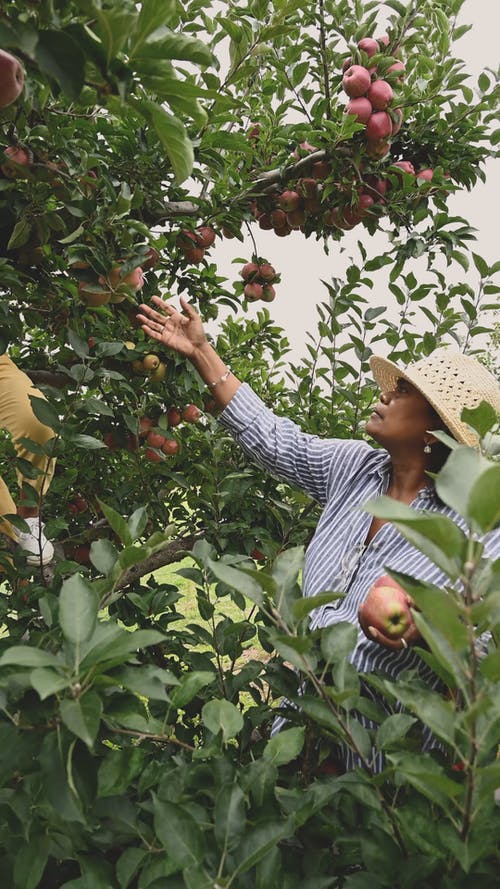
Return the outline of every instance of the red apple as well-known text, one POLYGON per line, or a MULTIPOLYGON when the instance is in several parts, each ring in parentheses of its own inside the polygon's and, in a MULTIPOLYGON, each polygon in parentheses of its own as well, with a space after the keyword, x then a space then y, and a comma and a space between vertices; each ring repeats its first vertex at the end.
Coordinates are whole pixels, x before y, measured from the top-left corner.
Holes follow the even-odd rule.
POLYGON ((162 452, 166 455, 173 455, 179 452, 179 444, 176 440, 172 439, 165 439, 163 444, 161 448, 162 452))
POLYGON ((351 99, 346 108, 346 113, 355 116, 360 123, 366 124, 370 118, 373 110, 371 103, 367 97, 359 97, 357 98, 351 99))
POLYGON ((20 61, 14 56, 4 50, 0 50, 0 107, 5 107, 13 103, 19 96, 23 90, 24 82, 24 72, 20 61))
POLYGON ((291 227, 288 223, 288 220, 286 225, 282 227, 274 229, 276 236, 281 237, 286 237, 290 235, 293 229, 291 227))
POLYGON ((153 432, 155 431, 151 431, 147 434, 146 441, 150 447, 158 449, 161 448, 165 440, 164 436, 159 433, 153 432))
MULTIPOLYGON (((415 170, 413 165, 410 161, 402 160, 403 161, 398 161, 392 164, 390 170, 392 171, 394 167, 402 170, 405 174, 415 176, 415 170)), ((400 186, 402 183, 402 177, 398 172, 397 176, 400 186)))
POLYGON ((151 418, 147 416, 142 416, 139 421, 139 433, 141 437, 146 436, 151 429, 155 426, 155 421, 151 418))
POLYGON ((386 47, 389 45, 389 38, 387 34, 384 34, 376 38, 377 42, 378 40, 379 45, 381 44, 386 47))
POLYGON ((263 213, 258 217, 258 222, 260 229, 265 230, 271 230, 273 227, 270 215, 269 213, 263 213))
POLYGON ((404 75, 406 70, 405 66, 401 61, 397 61, 387 69, 387 73, 395 73, 399 72, 398 80, 404 80, 404 75))
POLYGON ((188 248, 183 251, 186 259, 193 264, 197 264, 202 261, 205 253, 205 249, 200 246, 193 246, 188 248))
POLYGON ((122 285, 126 285, 136 292, 144 286, 143 269, 138 266, 122 276, 121 266, 117 265, 109 271, 106 278, 100 275, 99 283, 103 285, 108 283, 113 290, 122 285))
POLYGON ((139 444, 139 440, 138 436, 132 433, 128 432, 125 439, 125 449, 130 452, 134 452, 138 450, 139 444))
POLYGON ((318 184, 316 179, 312 177, 303 177, 298 180, 297 185, 297 190, 300 195, 305 198, 313 198, 317 196, 318 190, 318 184))
POLYGON ((172 406, 168 408, 167 413, 167 422, 169 427, 173 428, 179 425, 181 421, 181 414, 178 408, 172 406))
POLYGON ((245 298, 249 301, 254 301, 258 300, 262 298, 263 288, 261 284, 257 283, 247 283, 244 288, 244 294, 245 298))
POLYGON ((379 202, 382 197, 386 194, 388 184, 386 180, 373 175, 368 175, 365 179, 365 183, 370 189, 368 193, 371 194, 375 201, 379 202))
POLYGON ((373 82, 367 92, 367 98, 370 102, 374 110, 379 111, 384 111, 388 106, 392 100, 394 95, 392 87, 385 80, 379 79, 373 82))
POLYGON ((300 205, 301 201, 301 197, 296 191, 290 190, 286 190, 280 194, 279 199, 279 204, 282 210, 286 212, 292 211, 298 209, 300 205))
POLYGON ((186 422, 192 423, 197 422, 201 415, 201 411, 196 405, 191 403, 184 408, 182 412, 182 419, 186 422))
POLYGON ((83 281, 78 283, 78 294, 81 300, 89 307, 96 307, 108 304, 110 302, 112 294, 110 291, 83 281))
POLYGON ((90 562, 90 545, 86 544, 81 544, 75 547, 72 557, 77 563, 84 565, 88 565, 90 562))
POLYGON ((250 282, 256 278, 259 273, 259 265, 253 262, 248 263, 241 269, 240 274, 243 279, 250 282))
POLYGON ((4 158, 0 168, 4 176, 11 179, 20 178, 26 178, 25 173, 22 168, 29 167, 32 161, 32 155, 25 148, 18 146, 9 146, 3 151, 4 158))
POLYGON ((271 264, 267 263, 262 263, 259 267, 258 271, 260 279, 267 283, 271 283, 275 280, 276 276, 276 272, 274 268, 271 264))
POLYGON ((366 94, 371 84, 371 76, 369 71, 361 65, 352 65, 345 73, 342 80, 342 87, 349 97, 354 98, 362 96, 366 94))
POLYGON ((366 37, 361 39, 358 43, 358 48, 366 53, 368 57, 371 57, 380 51, 379 43, 373 38, 366 37))
POLYGON ((367 596, 358 609, 358 617, 361 628, 368 638, 373 638, 369 628, 372 627, 385 636, 393 640, 400 639, 411 627, 413 620, 407 594, 398 583, 388 576, 385 575, 377 579, 370 589, 367 596))
POLYGON ((276 293, 274 288, 271 284, 267 283, 263 285, 262 292, 262 300, 266 302, 270 302, 275 299, 276 293))
POLYGON ((298 209, 291 211, 286 214, 288 226, 293 229, 300 229, 301 226, 304 225, 306 218, 306 213, 305 208, 303 209, 298 208, 298 209))
POLYGON ((416 174, 416 180, 420 179, 426 181, 430 181, 433 179, 434 171, 430 168, 429 168, 418 171, 416 174))
POLYGON ((367 138, 372 141, 379 141, 388 138, 392 132, 392 122, 388 113, 384 111, 377 111, 372 114, 366 126, 365 134, 367 138))
POLYGON ((216 236, 216 232, 211 227, 207 226, 202 226, 197 229, 197 241, 198 245, 204 248, 208 248, 212 246, 215 240, 216 236))
POLYGON ((284 228, 287 224, 287 220, 285 211, 281 209, 276 209, 271 212, 271 221, 274 229, 284 228))
POLYGON ((158 264, 161 257, 159 252, 156 248, 151 246, 148 250, 144 258, 142 267, 146 270, 148 269, 155 268, 158 264))
POLYGON ((294 158, 298 159, 304 156, 304 153, 317 151, 317 147, 312 145, 306 141, 299 143, 299 147, 295 149, 293 153, 294 158))
POLYGON ((150 448, 146 448, 145 453, 146 458, 152 462, 160 462, 162 459, 161 455, 155 450, 154 450, 150 448))
POLYGON ((329 163, 325 160, 320 160, 313 163, 311 169, 311 175, 314 179, 318 180, 322 180, 328 177, 331 172, 331 167, 329 163))

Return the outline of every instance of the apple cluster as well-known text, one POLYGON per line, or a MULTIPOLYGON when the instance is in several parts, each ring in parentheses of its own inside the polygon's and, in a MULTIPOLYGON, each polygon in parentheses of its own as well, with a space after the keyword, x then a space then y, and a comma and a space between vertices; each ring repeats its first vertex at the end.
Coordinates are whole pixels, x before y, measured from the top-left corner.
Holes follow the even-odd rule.
POLYGON ((261 300, 269 303, 275 299, 276 293, 273 283, 278 280, 278 276, 273 266, 268 262, 255 256, 252 261, 244 265, 241 270, 240 274, 244 282, 243 292, 246 299, 250 302, 261 300))
MULTIPOLYGON (((350 100, 346 109, 347 114, 355 116, 357 121, 365 126, 364 135, 367 142, 367 152, 371 157, 382 158, 387 155, 390 149, 390 139, 399 132, 403 121, 403 114, 401 108, 393 108, 394 92, 390 82, 377 76, 377 66, 368 67, 369 62, 365 65, 352 63, 350 58, 344 62, 344 70, 342 85, 350 100)), ((390 43, 386 34, 378 39, 366 37, 358 41, 358 50, 368 59, 382 52, 390 43)), ((404 78, 405 66, 401 61, 397 61, 387 68, 387 74, 397 81, 404 78)))
POLYGON ((176 241, 176 245, 183 254, 185 259, 194 264, 201 262, 204 257, 206 250, 213 245, 216 237, 216 232, 210 226, 202 225, 195 230, 183 229, 177 234, 176 241))
POLYGON ((138 435, 131 432, 124 433, 117 429, 110 430, 104 434, 103 440, 108 449, 115 451, 122 449, 132 452, 139 450, 141 440, 145 446, 145 456, 153 462, 159 462, 166 456, 173 456, 179 452, 180 446, 178 440, 164 434, 165 426, 169 429, 175 428, 183 423, 196 423, 202 415, 201 411, 194 403, 190 403, 181 408, 174 406, 168 407, 165 417, 161 422, 147 415, 140 417, 138 425, 138 435))
MULTIPOLYGON (((87 280, 80 280, 78 286, 78 296, 86 306, 91 307, 120 303, 124 301, 130 292, 135 293, 144 286, 144 275, 143 268, 138 266, 129 271, 124 271, 124 260, 120 260, 116 265, 109 269, 106 275, 99 275, 97 281, 87 280)), ((79 268, 84 270, 89 268, 89 264, 84 262, 71 264, 73 269, 79 268)))

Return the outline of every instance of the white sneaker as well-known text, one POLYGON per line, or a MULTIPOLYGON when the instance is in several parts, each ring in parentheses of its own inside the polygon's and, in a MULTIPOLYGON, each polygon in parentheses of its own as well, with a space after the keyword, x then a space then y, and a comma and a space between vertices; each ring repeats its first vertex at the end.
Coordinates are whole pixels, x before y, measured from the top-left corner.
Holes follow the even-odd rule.
POLYGON ((39 517, 31 517, 24 519, 30 530, 26 532, 22 532, 16 529, 16 539, 19 546, 26 554, 26 560, 29 565, 46 564, 53 560, 54 554, 54 549, 52 544, 45 536, 43 532, 44 524, 40 522, 39 517))

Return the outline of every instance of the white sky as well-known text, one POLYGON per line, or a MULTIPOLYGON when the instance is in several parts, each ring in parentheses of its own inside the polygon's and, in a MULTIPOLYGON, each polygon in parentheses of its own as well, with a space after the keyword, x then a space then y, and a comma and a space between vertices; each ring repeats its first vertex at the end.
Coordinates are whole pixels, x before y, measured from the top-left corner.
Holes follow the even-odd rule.
MULTIPOLYGON (((305 354, 305 331, 314 331, 316 316, 314 305, 327 299, 327 293, 320 281, 342 276, 351 257, 357 258, 356 241, 361 238, 370 257, 385 251, 390 244, 383 233, 371 237, 361 225, 346 233, 341 242, 331 242, 329 257, 324 253, 321 241, 317 242, 313 237, 306 240, 300 232, 293 232, 289 237, 279 238, 272 232, 263 231, 253 224, 252 229, 260 256, 265 256, 281 274, 281 282, 276 286, 277 296, 273 303, 255 303, 248 309, 251 317, 264 305, 268 308, 274 321, 283 328, 291 343, 293 361, 305 354)), ((477 242, 471 242, 473 250, 483 256, 490 265, 498 259, 498 201, 500 194, 500 160, 493 160, 484 167, 487 179, 486 184, 478 183, 470 193, 464 190, 448 198, 449 214, 463 216, 477 231, 477 242)), ((459 22, 473 24, 472 30, 454 44, 454 54, 464 60, 467 72, 471 75, 470 86, 475 88, 480 71, 487 67, 496 70, 500 62, 498 47, 498 34, 500 30, 500 0, 466 0, 459 22)), ((210 252, 210 259, 217 263, 218 271, 231 282, 237 279, 241 264, 231 264, 235 257, 250 257, 253 251, 251 239, 247 235, 243 244, 237 240, 218 240, 210 252)), ((363 291, 363 295, 376 305, 384 304, 386 298, 383 272, 377 272, 374 279, 376 283, 373 292, 363 291)), ((467 274, 458 266, 454 274, 457 280, 466 280, 474 287, 478 278, 472 270, 467 274)), ((423 277, 427 261, 424 257, 411 265, 418 279, 420 268, 423 277)))

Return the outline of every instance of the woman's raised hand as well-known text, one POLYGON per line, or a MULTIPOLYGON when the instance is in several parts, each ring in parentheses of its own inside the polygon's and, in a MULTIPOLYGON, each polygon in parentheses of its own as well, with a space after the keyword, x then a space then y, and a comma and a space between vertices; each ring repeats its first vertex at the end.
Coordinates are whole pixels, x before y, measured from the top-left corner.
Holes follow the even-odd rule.
POLYGON ((142 328, 148 336, 160 343, 167 348, 171 349, 192 360, 207 342, 206 337, 201 319, 193 307, 181 296, 180 301, 183 312, 181 312, 157 296, 152 296, 154 306, 141 304, 140 312, 137 316, 142 328))

